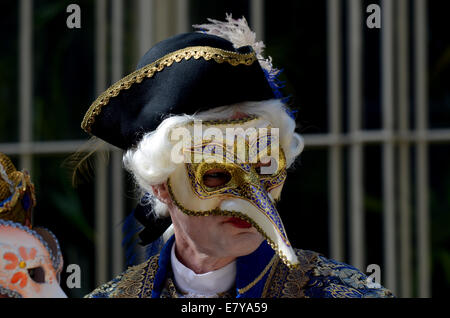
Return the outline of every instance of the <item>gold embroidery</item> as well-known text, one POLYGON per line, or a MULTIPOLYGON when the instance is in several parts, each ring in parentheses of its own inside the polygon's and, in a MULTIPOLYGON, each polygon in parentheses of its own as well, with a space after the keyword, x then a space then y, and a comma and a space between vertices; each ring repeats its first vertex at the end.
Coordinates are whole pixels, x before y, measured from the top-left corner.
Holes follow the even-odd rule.
POLYGON ((173 281, 170 277, 166 279, 166 282, 165 287, 161 294, 161 298, 179 298, 177 290, 173 281))
POLYGON ((92 292, 84 296, 84 298, 95 298, 96 295, 101 294, 108 294, 115 290, 117 286, 117 281, 121 279, 123 275, 124 274, 120 274, 113 280, 100 286, 92 291, 92 292))
POLYGON ((147 261, 141 264, 132 267, 124 273, 117 285, 115 289, 110 295, 111 298, 139 298, 143 297, 146 298, 151 297, 151 292, 153 285, 153 280, 157 269, 159 256, 154 256, 147 261))
MULTIPOLYGON (((270 269, 261 297, 280 298, 295 298, 306 297, 304 294, 304 288, 309 279, 306 273, 315 267, 317 262, 317 253, 300 250, 295 250, 300 262, 300 267, 291 270, 287 265, 281 262, 279 257, 275 255, 256 279, 245 287, 238 290, 240 294, 245 293, 257 284, 270 269)), ((105 284, 96 289, 85 297, 91 298, 96 296, 96 294, 108 294, 112 298, 150 298, 153 285, 154 278, 158 269, 159 254, 144 263, 130 268, 124 273, 118 276, 112 281, 105 284)), ((172 280, 169 276, 166 280, 165 287, 161 294, 161 298, 176 298, 180 296, 172 280)), ((218 295, 219 298, 226 298, 235 297, 229 291, 218 295)), ((350 292, 350 289, 342 290, 335 289, 335 296, 342 296, 344 292, 350 292)))
POLYGON ((159 263, 159 254, 150 258, 148 265, 145 272, 146 272, 146 276, 143 283, 142 289, 141 298, 151 298, 151 293, 153 289, 154 278, 155 278, 159 266, 158 261, 159 263))
POLYGON ((279 263, 274 269, 272 274, 271 272, 271 278, 266 281, 265 292, 263 297, 272 298, 281 298, 282 296, 282 292, 284 287, 284 283, 286 280, 287 272, 289 271, 287 267, 282 263, 279 263))
MULTIPOLYGON (((245 162, 234 161, 229 157, 229 153, 220 144, 223 158, 216 158, 220 161, 214 161, 210 162, 203 159, 203 161, 198 163, 186 163, 187 172, 191 180, 191 183, 194 189, 194 193, 200 198, 210 197, 214 195, 222 195, 228 191, 244 191, 245 187, 243 187, 244 183, 249 183, 256 186, 263 184, 267 192, 283 183, 287 177, 286 166, 286 161, 284 151, 280 149, 277 171, 271 175, 259 175, 255 170, 254 164, 245 162), (223 169, 229 172, 231 178, 226 185, 217 187, 209 187, 204 184, 203 179, 205 172, 212 169, 223 169)), ((259 208, 253 201, 248 201, 252 204, 259 208)), ((192 153, 196 152, 189 150, 192 153)))
POLYGON ((305 297, 303 290, 309 279, 306 273, 315 266, 317 254, 316 253, 299 250, 296 251, 300 264, 297 268, 291 269, 287 267, 283 262, 276 265, 269 276, 264 289, 262 297, 279 298, 301 298, 305 297))
POLYGON ((106 294, 110 298, 150 298, 154 280, 158 267, 159 255, 155 255, 145 262, 141 264, 131 267, 123 273, 114 278, 113 280, 100 286, 84 297, 86 298, 94 298, 102 294, 106 294))
POLYGON ((257 284, 263 277, 276 261, 279 259, 277 255, 275 254, 270 261, 263 270, 258 276, 258 277, 245 287, 238 290, 239 294, 242 294, 246 292, 257 284))
POLYGON ((80 127, 87 132, 90 132, 96 116, 100 114, 103 107, 109 103, 110 98, 115 97, 124 89, 129 89, 135 83, 141 83, 144 79, 153 77, 156 72, 160 72, 165 68, 170 66, 175 62, 179 63, 183 60, 188 60, 192 58, 197 59, 202 58, 208 61, 212 59, 218 63, 228 63, 233 66, 242 65, 251 65, 257 60, 255 53, 241 54, 212 47, 202 46, 194 46, 181 49, 166 55, 156 61, 137 70, 115 83, 99 96, 92 104, 85 115, 80 127))
POLYGON ((0 202, 3 202, 0 207, 0 218, 7 221, 9 220, 15 222, 25 225, 31 228, 31 209, 25 210, 22 204, 18 204, 19 201, 23 199, 24 195, 28 192, 30 200, 30 206, 33 207, 36 205, 35 188, 27 171, 17 171, 14 165, 8 156, 0 153, 0 202))
POLYGON ((141 264, 132 267, 125 272, 119 282, 118 280, 115 290, 110 294, 110 298, 139 298, 139 295, 142 289, 143 283, 145 276, 148 263, 152 261, 151 258, 150 260, 141 264))
POLYGON ((273 277, 278 268, 280 259, 277 257, 272 267, 267 279, 261 296, 262 298, 266 298, 268 293, 268 290, 271 285, 271 283, 273 279, 273 277))
MULTIPOLYGON (((178 290, 177 289, 173 280, 171 277, 167 277, 164 287, 161 293, 160 298, 190 298, 200 296, 187 293, 184 293, 178 290)), ((224 292, 219 293, 212 297, 199 297, 202 298, 234 298, 233 292, 233 288, 232 290, 224 292)))
POLYGON ((330 283, 324 290, 328 291, 330 294, 332 298, 348 298, 361 297, 363 294, 356 289, 347 286, 330 283))

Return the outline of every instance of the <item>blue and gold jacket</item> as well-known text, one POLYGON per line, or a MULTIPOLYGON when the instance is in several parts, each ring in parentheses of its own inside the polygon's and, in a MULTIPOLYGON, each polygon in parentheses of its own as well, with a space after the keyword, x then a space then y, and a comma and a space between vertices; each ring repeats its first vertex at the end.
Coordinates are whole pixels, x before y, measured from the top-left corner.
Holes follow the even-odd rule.
MULTIPOLYGON (((303 250, 296 250, 301 265, 295 269, 289 269, 266 242, 263 242, 257 250, 251 254, 237 258, 236 265, 237 270, 235 288, 231 291, 220 295, 218 297, 257 298, 342 298, 393 297, 392 293, 388 290, 367 280, 367 276, 352 266, 328 259, 315 252, 303 250)), ((111 281, 101 286, 84 297, 90 298, 171 298, 184 297, 176 288, 171 271, 170 253, 174 239, 173 235, 163 247, 160 253, 150 258, 144 263, 131 267, 111 281)))

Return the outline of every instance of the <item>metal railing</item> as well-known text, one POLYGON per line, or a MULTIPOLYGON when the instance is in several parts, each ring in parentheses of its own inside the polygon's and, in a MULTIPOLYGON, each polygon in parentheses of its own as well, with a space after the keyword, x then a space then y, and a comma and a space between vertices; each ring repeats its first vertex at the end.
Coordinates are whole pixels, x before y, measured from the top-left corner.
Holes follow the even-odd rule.
POLYGON ((365 245, 363 197, 363 164, 362 157, 365 144, 373 143, 382 145, 383 211, 383 239, 384 263, 381 268, 384 276, 383 284, 402 297, 412 297, 412 270, 415 266, 412 257, 413 242, 411 238, 412 216, 410 181, 409 171, 410 165, 409 153, 411 146, 415 146, 417 179, 415 188, 417 227, 415 231, 417 242, 418 297, 430 297, 430 267, 428 181, 428 144, 434 142, 450 142, 450 130, 428 130, 427 101, 427 38, 426 34, 427 18, 426 0, 413 0, 414 7, 409 9, 407 0, 393 1, 385 0, 381 1, 382 18, 381 35, 381 77, 382 131, 365 131, 361 130, 362 92, 362 58, 364 49, 362 31, 364 27, 362 2, 358 0, 347 0, 347 20, 348 44, 342 41, 342 22, 341 11, 342 1, 328 0, 328 71, 329 135, 305 135, 305 146, 329 147, 329 185, 330 241, 331 256, 339 260, 343 260, 344 248, 342 197, 343 176, 341 172, 342 152, 344 146, 349 148, 350 154, 349 162, 350 264, 364 270, 365 260, 365 245), (339 116, 342 111, 342 87, 340 81, 342 77, 341 61, 342 45, 347 45, 348 76, 349 124, 349 134, 342 134, 339 116), (411 74, 415 80, 415 105, 416 121, 414 131, 409 126, 409 94, 408 79, 411 74), (414 24, 414 74, 409 71, 408 31, 409 12, 412 8, 414 24), (395 110, 397 110, 398 130, 394 129, 395 110), (395 197, 398 190, 399 200, 397 207, 395 197), (401 229, 398 240, 396 234, 397 228, 401 229), (397 245, 401 251, 397 260, 397 245), (396 224, 398 212, 400 224, 396 224), (394 169, 396 162, 400 170, 394 169), (399 150, 396 156, 395 147, 399 150), (394 21, 394 11, 397 15, 394 21))

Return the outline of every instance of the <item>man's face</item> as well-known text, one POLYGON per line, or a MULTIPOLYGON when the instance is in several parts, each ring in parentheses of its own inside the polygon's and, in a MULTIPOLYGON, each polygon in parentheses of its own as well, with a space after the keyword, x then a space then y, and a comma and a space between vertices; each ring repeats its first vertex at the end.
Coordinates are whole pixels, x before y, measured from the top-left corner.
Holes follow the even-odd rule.
POLYGON ((190 244, 194 245, 197 251, 213 257, 223 258, 230 257, 234 258, 250 254, 255 251, 264 240, 263 236, 250 224, 235 217, 210 215, 208 216, 198 216, 188 215, 182 212, 175 206, 171 214, 172 221, 176 230, 182 232, 178 234, 175 232, 176 237, 183 237, 188 239, 190 244))

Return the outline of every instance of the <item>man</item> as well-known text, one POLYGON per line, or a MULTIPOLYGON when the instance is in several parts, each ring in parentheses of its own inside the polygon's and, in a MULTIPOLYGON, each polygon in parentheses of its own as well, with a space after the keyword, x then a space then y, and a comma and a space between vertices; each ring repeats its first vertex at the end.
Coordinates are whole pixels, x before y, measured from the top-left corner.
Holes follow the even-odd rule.
POLYGON ((276 206, 289 168, 303 149, 302 139, 295 131, 295 123, 292 114, 280 98, 276 78, 279 71, 272 66, 271 60, 262 57, 263 42, 255 42, 255 36, 244 19, 235 20, 229 15, 226 22, 211 20, 211 24, 198 26, 202 32, 182 34, 158 43, 143 56, 136 71, 113 85, 93 103, 86 114, 82 124, 84 130, 126 151, 124 158, 125 167, 131 172, 153 214, 139 216, 147 226, 141 238, 149 238, 151 231, 169 217, 172 224, 165 234, 171 234, 160 251, 142 264, 132 267, 111 281, 93 291, 87 297, 311 297, 390 297, 389 291, 366 280, 365 275, 348 265, 329 260, 313 252, 295 249, 291 246, 276 206))

